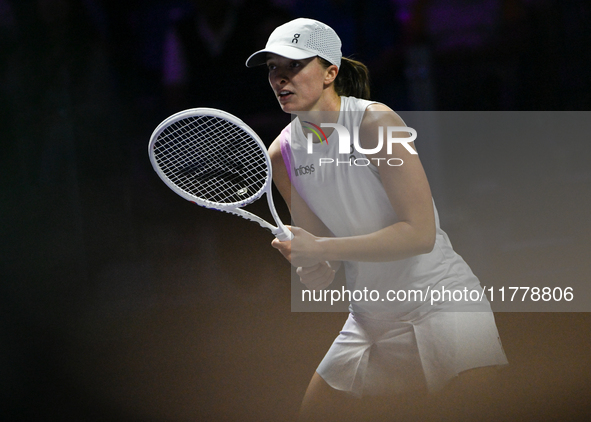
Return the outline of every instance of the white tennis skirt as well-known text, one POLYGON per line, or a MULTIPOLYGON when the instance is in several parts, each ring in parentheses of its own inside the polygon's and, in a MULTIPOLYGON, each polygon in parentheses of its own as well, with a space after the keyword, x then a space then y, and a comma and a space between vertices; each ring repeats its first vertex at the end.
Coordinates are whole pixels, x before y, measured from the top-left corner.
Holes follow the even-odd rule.
POLYGON ((409 321, 393 321, 372 319, 364 315, 351 313, 341 331, 317 369, 318 374, 333 388, 349 392, 358 397, 365 395, 380 395, 423 390, 437 392, 462 371, 478 367, 504 365, 508 363, 501 344, 492 312, 431 312, 409 321))

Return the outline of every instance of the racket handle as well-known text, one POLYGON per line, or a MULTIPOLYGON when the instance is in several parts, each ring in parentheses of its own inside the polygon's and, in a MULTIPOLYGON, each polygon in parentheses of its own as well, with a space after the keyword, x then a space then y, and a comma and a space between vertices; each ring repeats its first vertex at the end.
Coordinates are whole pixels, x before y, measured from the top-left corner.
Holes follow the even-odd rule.
POLYGON ((288 241, 293 239, 293 234, 289 229, 285 228, 284 231, 279 231, 276 233, 274 233, 277 239, 281 241, 288 241))

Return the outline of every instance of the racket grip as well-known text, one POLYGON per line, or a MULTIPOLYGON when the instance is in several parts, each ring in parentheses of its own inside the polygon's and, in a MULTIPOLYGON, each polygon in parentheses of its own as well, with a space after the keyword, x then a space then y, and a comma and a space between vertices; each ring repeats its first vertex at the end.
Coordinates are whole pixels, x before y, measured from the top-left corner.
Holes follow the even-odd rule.
POLYGON ((274 233, 277 239, 281 241, 288 241, 293 239, 293 234, 289 229, 285 228, 284 229, 283 231, 279 231, 276 233, 274 233))

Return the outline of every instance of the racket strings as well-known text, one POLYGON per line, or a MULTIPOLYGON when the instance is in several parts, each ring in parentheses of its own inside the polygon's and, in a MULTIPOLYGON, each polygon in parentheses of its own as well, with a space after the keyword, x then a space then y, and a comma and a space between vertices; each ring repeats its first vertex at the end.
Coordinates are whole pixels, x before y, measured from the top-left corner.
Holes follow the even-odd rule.
POLYGON ((207 116, 195 116, 182 119, 170 125, 161 132, 154 145, 154 155, 159 167, 167 178, 178 187, 198 199, 221 204, 252 202, 260 196, 269 176, 265 155, 258 142, 240 127, 219 117, 207 116))
POLYGON ((218 124, 208 124, 204 127, 195 127, 181 123, 175 124, 172 136, 176 137, 180 135, 194 139, 207 133, 209 137, 210 142, 183 142, 179 145, 182 153, 178 156, 182 158, 175 163, 180 170, 176 175, 174 182, 178 184, 184 184, 186 190, 192 190, 194 194, 204 196, 203 185, 195 182, 205 182, 207 191, 215 195, 208 200, 216 202, 227 202, 227 193, 234 193, 236 183, 244 184, 244 177, 240 172, 243 166, 238 162, 231 162, 232 152, 226 143, 211 141, 223 140, 223 136, 235 136, 240 135, 231 124, 224 128, 218 124), (219 157, 229 157, 228 161, 220 161, 219 157))
POLYGON ((232 202, 252 196, 263 186, 266 181, 267 175, 265 158, 258 144, 245 132, 240 128, 219 118, 216 123, 223 123, 223 127, 216 125, 210 127, 212 138, 222 142, 210 142, 204 156, 208 165, 209 175, 205 174, 207 179, 217 182, 222 179, 224 186, 220 189, 214 186, 219 192, 225 195, 229 193, 232 198, 232 202), (212 158, 222 156, 228 159, 219 166, 219 161, 212 158), (233 198, 237 194, 243 198, 233 198), (237 186, 241 189, 236 191, 237 186), (232 140, 231 144, 228 140, 232 140))

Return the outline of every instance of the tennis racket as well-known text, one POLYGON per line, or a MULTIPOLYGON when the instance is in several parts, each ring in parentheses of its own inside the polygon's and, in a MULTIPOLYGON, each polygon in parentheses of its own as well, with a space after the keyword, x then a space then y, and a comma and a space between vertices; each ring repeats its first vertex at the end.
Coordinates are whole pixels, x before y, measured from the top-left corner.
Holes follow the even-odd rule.
POLYGON ((242 121, 229 113, 220 110, 208 108, 196 108, 179 112, 169 117, 157 126, 151 137, 148 148, 150 160, 155 171, 168 187, 183 198, 198 205, 234 214, 252 221, 269 230, 281 241, 289 240, 294 236, 283 224, 278 216, 273 202, 271 189, 272 171, 271 161, 264 145, 256 133, 242 121), (250 212, 241 208, 259 199, 265 193, 275 226, 250 212))

